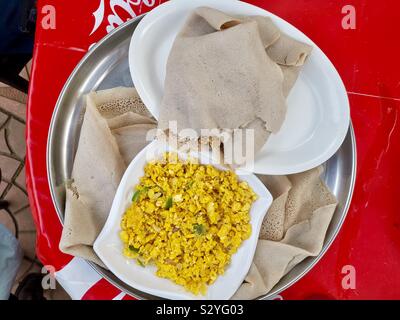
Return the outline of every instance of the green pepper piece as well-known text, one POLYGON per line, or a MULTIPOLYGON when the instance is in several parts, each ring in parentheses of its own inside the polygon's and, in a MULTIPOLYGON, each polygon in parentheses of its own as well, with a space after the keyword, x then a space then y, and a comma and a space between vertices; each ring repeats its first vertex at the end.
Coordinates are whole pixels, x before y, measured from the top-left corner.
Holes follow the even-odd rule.
POLYGON ((173 199, 172 197, 168 197, 168 198, 167 200, 164 208, 167 210, 171 208, 173 204, 173 199))

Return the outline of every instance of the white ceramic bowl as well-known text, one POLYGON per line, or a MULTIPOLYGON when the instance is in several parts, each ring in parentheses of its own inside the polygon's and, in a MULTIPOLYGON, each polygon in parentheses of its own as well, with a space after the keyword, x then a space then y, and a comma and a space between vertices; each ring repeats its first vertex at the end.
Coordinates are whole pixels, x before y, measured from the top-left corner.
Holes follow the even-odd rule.
MULTIPOLYGON (((240 170, 235 171, 241 181, 247 181, 249 185, 259 197, 253 204, 250 211, 252 230, 250 238, 244 241, 239 249, 232 257, 231 262, 224 275, 218 277, 214 284, 210 285, 205 296, 201 295, 196 296, 169 280, 155 276, 155 266, 140 267, 134 260, 125 258, 122 253, 123 246, 119 236, 121 219, 124 213, 131 203, 134 186, 138 184, 140 179, 144 174, 144 168, 148 160, 158 158, 166 151, 176 151, 162 142, 153 141, 134 158, 128 167, 117 190, 107 222, 94 244, 94 250, 103 262, 116 276, 129 285, 142 291, 160 297, 170 299, 229 299, 237 290, 247 274, 252 262, 262 221, 272 201, 272 196, 261 181, 253 174, 240 170)), ((195 157, 203 164, 212 164, 210 155, 205 153, 190 153, 191 157, 195 157)), ((185 160, 186 154, 178 152, 179 157, 185 160)))

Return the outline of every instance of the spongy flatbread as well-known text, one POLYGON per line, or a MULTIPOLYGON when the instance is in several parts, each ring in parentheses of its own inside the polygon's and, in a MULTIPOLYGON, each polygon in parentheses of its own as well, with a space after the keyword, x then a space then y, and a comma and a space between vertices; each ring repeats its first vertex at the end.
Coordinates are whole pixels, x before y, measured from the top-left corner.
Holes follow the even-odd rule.
POLYGON ((164 95, 160 108, 159 129, 168 130, 170 121, 177 121, 177 131, 188 128, 195 129, 200 136, 202 129, 225 129, 254 128, 255 152, 261 149, 272 132, 276 133, 281 127, 286 115, 286 97, 297 79, 298 72, 311 51, 311 47, 282 34, 269 18, 260 16, 235 18, 212 8, 202 7, 196 9, 190 16, 175 40, 168 59, 167 65, 164 95))

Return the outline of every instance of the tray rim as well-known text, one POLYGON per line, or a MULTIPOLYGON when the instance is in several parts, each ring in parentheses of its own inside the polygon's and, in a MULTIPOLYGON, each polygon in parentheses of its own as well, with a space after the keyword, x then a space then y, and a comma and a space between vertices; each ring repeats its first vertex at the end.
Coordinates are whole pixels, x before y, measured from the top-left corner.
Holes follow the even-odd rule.
MULTIPOLYGON (((146 15, 145 13, 125 22, 100 39, 96 44, 92 46, 75 67, 67 79, 57 99, 52 115, 48 131, 46 150, 46 165, 47 177, 52 201, 61 224, 64 225, 63 210, 59 206, 56 200, 55 182, 51 174, 52 146, 51 142, 54 140, 54 128, 56 124, 56 119, 62 104, 65 94, 76 75, 91 56, 104 42, 113 37, 120 31, 128 26, 141 20, 146 15)), ((350 116, 350 122, 348 132, 346 136, 350 135, 351 144, 352 160, 349 190, 342 211, 343 212, 331 236, 323 245, 321 251, 307 267, 287 283, 279 288, 275 287, 279 285, 279 282, 267 293, 258 297, 253 300, 259 300, 272 299, 280 293, 293 285, 308 273, 320 260, 328 250, 336 238, 341 229, 346 218, 350 207, 356 181, 357 165, 357 152, 355 134, 352 122, 350 116)), ((97 273, 123 292, 136 298, 141 300, 146 298, 142 297, 150 295, 143 292, 141 296, 128 290, 123 286, 115 281, 96 264, 88 260, 84 259, 97 273)), ((152 298, 161 299, 158 297, 151 296, 152 298)))

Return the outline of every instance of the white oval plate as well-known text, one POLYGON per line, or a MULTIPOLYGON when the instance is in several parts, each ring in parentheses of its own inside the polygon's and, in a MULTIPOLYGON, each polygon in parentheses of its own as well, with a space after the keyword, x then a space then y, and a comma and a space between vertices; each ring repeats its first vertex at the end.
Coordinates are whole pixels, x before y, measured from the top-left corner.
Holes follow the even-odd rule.
MULTIPOLYGON (((253 203, 250 211, 252 232, 249 238, 243 242, 239 249, 231 258, 231 262, 227 267, 224 275, 218 277, 216 281, 208 287, 206 296, 194 295, 178 285, 167 279, 161 278, 155 275, 156 268, 154 266, 140 267, 134 260, 124 257, 122 253, 123 246, 119 236, 121 219, 125 211, 131 204, 134 188, 139 182, 140 177, 144 176, 144 167, 149 160, 160 158, 164 152, 175 150, 161 142, 153 141, 134 158, 126 170, 118 188, 106 223, 93 246, 96 253, 110 271, 127 284, 144 292, 160 297, 170 299, 190 299, 225 300, 230 298, 237 290, 245 278, 252 263, 262 222, 268 209, 272 202, 272 196, 261 181, 253 174, 240 170, 236 170, 239 180, 247 182, 254 192, 258 195, 258 199, 253 203)), ((209 154, 203 153, 190 153, 192 157, 199 159, 200 164, 213 164, 209 154)), ((188 155, 178 152, 181 158, 185 159, 188 155)), ((222 168, 216 165, 220 170, 222 168)))
POLYGON ((132 37, 129 50, 129 62, 130 72, 135 86, 142 100, 157 120, 159 113, 159 107, 162 99, 167 60, 174 40, 190 12, 198 6, 209 6, 233 15, 258 15, 269 16, 281 30, 296 39, 312 45, 313 50, 288 98, 288 107, 286 119, 281 129, 278 133, 271 136, 265 145, 255 158, 255 163, 252 171, 256 173, 277 175, 301 172, 317 166, 329 159, 338 149, 344 140, 350 123, 349 103, 344 85, 334 66, 316 44, 295 27, 270 12, 249 4, 234 0, 170 0, 154 9, 145 16, 139 24, 132 37))

